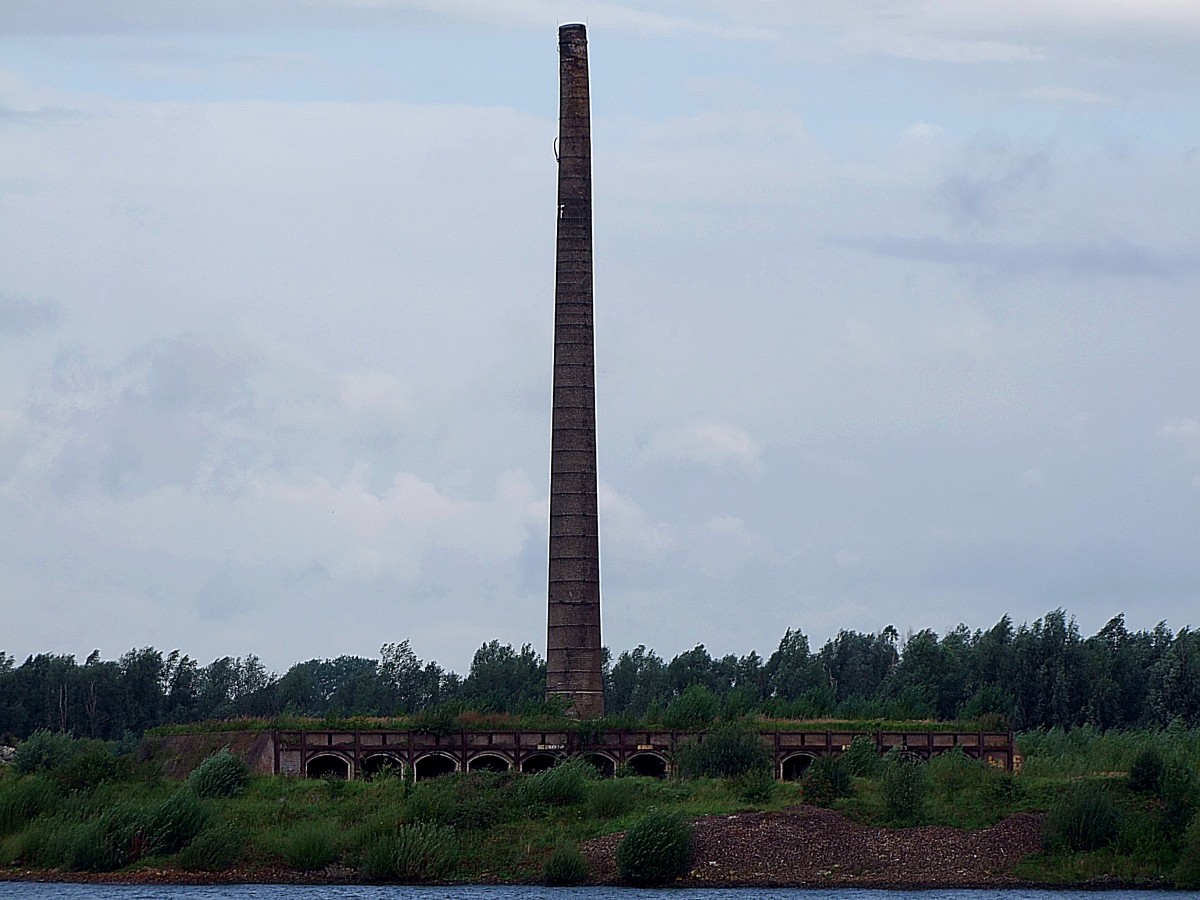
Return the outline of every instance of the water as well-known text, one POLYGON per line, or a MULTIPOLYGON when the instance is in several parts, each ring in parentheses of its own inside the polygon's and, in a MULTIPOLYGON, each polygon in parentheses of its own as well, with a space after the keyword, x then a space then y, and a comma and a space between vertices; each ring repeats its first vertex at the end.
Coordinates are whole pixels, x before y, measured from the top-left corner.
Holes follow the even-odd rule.
MULTIPOLYGON (((909 897, 919 900, 1096 900, 1097 893, 1071 890, 1054 891, 1015 889, 892 891, 858 889, 774 889, 744 888, 668 889, 651 890, 609 887, 553 888, 534 886, 499 887, 489 886, 417 887, 401 886, 226 885, 212 886, 144 885, 112 885, 0 882, 0 897, 4 900, 653 900, 849 900, 902 900, 909 897)), ((1114 890, 1103 892, 1102 900, 1180 900, 1200 897, 1200 892, 1183 892, 1114 890)))

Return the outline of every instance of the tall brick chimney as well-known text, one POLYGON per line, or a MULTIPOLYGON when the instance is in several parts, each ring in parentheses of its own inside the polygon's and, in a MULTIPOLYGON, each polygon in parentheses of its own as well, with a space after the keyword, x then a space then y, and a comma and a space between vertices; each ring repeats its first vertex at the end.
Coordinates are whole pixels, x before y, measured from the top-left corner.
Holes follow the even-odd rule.
POLYGON ((560 80, 560 125, 558 145, 558 188, 548 590, 547 699, 566 699, 573 715, 584 720, 604 716, 601 644, 594 369, 590 109, 586 29, 583 24, 567 24, 559 28, 560 80))

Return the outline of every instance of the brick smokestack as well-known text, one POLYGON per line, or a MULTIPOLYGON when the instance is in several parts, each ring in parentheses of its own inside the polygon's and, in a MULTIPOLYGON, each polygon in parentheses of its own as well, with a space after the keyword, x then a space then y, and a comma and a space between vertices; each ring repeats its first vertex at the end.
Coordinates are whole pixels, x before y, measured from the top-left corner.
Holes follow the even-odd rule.
POLYGON ((548 599, 547 698, 566 699, 574 716, 585 719, 604 716, 601 645, 594 370, 590 106, 586 30, 583 24, 568 24, 559 28, 560 80, 560 112, 556 264, 548 599))

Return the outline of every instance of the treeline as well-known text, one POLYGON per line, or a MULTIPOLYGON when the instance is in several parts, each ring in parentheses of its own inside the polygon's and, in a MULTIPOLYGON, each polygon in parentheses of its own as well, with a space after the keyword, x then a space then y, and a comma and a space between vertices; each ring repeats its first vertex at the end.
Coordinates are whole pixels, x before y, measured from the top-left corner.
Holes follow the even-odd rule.
MULTIPOLYGON (((941 636, 927 629, 902 638, 891 625, 874 634, 843 630, 814 652, 800 629, 789 630, 768 659, 754 653, 713 658, 702 644, 667 661, 642 645, 605 662, 607 712, 611 718, 689 728, 723 718, 751 715, 792 719, 931 719, 971 721, 990 728, 1072 727, 1087 724, 1100 728, 1163 727, 1174 721, 1200 727, 1200 633, 1185 628, 1174 634, 1163 622, 1150 631, 1130 632, 1119 615, 1092 637, 1082 638, 1073 618, 1057 609, 1030 625, 1015 626, 1007 615, 986 632, 961 626, 941 636)), ((80 664, 70 655, 38 654, 20 663, 0 651, 0 737, 22 738, 40 728, 111 740, 134 736, 155 725, 242 717, 393 717, 461 709, 533 715, 555 712, 544 703, 545 662, 528 644, 518 649, 492 641, 479 648, 465 677, 418 658, 407 641, 383 645, 378 659, 349 656, 296 663, 283 676, 268 672, 257 657, 221 658, 203 666, 185 654, 143 648, 106 662, 96 651, 80 664)))

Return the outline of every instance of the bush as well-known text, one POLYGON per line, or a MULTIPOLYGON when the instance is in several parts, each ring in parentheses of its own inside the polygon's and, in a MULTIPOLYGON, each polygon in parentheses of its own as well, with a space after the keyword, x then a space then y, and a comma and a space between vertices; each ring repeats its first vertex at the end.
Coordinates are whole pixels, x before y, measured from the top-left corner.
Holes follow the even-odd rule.
POLYGON ((146 855, 173 854, 181 850, 209 826, 211 819, 210 811, 189 791, 182 788, 145 815, 141 827, 144 842, 142 852, 146 855))
POLYGON ((801 783, 805 801, 813 805, 828 807, 837 799, 853 796, 853 784, 850 774, 840 758, 822 757, 813 761, 804 772, 801 783))
POLYGON ((26 775, 55 769, 65 764, 74 754, 74 739, 66 732, 54 732, 44 729, 40 729, 34 732, 17 746, 13 762, 13 769, 17 774, 26 775))
POLYGON ((608 819, 617 818, 628 813, 635 806, 637 785, 628 779, 606 779, 591 783, 588 798, 588 817, 596 819, 608 819))
POLYGON ((1071 787, 1050 810, 1045 827, 1045 846, 1050 851, 1076 852, 1095 850, 1109 845, 1117 837, 1119 821, 1116 807, 1107 791, 1100 785, 1087 782, 1080 782, 1071 787))
POLYGON ((858 777, 876 777, 881 773, 883 766, 883 759, 878 750, 874 741, 868 738, 860 736, 853 739, 848 750, 839 759, 844 767, 850 775, 858 777))
POLYGON ((216 798, 236 796, 244 790, 248 780, 248 769, 244 762, 232 754, 227 747, 204 760, 189 776, 188 785, 197 796, 203 798, 216 798))
POLYGON ((761 804, 769 802, 775 794, 776 783, 770 772, 766 769, 757 769, 730 780, 729 785, 738 798, 748 803, 761 804))
POLYGON ((370 842, 364 850, 360 873, 366 881, 387 881, 396 880, 404 882, 426 881, 440 877, 451 871, 458 861, 460 854, 457 838, 451 827, 428 824, 402 825, 394 835, 383 835, 370 842))
POLYGON ((528 777, 522 786, 526 801, 532 805, 551 806, 569 806, 582 803, 587 799, 589 782, 597 777, 594 767, 582 760, 573 759, 528 777))
POLYGON ((322 869, 329 865, 337 856, 334 846, 334 831, 332 825, 325 823, 301 823, 291 830, 284 841, 282 850, 285 863, 295 871, 310 872, 322 869))
POLYGON ((617 868, 622 878, 634 884, 645 885, 664 884, 690 871, 694 852, 694 829, 679 812, 665 810, 653 810, 628 830, 618 847, 616 855, 617 868))
POLYGON ((890 822, 897 825, 909 825, 918 824, 924 819, 928 788, 928 775, 926 767, 920 760, 889 753, 880 781, 881 792, 883 797, 885 814, 890 822))
POLYGON ((39 816, 52 810, 59 800, 59 795, 53 784, 38 776, 31 776, 18 779, 7 785, 0 792, 0 835, 19 832, 30 822, 39 816))
POLYGON ((704 777, 736 777, 755 770, 768 770, 771 764, 770 755, 758 731, 739 724, 734 723, 718 727, 705 736, 684 742, 675 755, 681 777, 689 778, 704 777))
POLYGON ((543 877, 546 884, 557 886, 578 884, 586 880, 588 876, 587 864, 578 846, 574 844, 560 844, 552 852, 546 861, 543 871, 543 877))
POLYGON ((89 791, 107 782, 122 780, 128 776, 130 769, 130 760, 120 760, 114 754, 111 746, 101 741, 76 741, 71 756, 56 768, 49 770, 47 774, 66 791, 89 791))
POLYGON ((206 829, 197 836, 178 854, 178 865, 185 870, 211 872, 222 871, 232 866, 238 859, 245 841, 245 836, 241 831, 231 826, 220 826, 206 829))
POLYGON ((1160 789, 1166 768, 1165 761, 1160 751, 1153 747, 1147 747, 1138 752, 1131 765, 1127 782, 1130 790, 1142 794, 1157 794, 1160 789))

